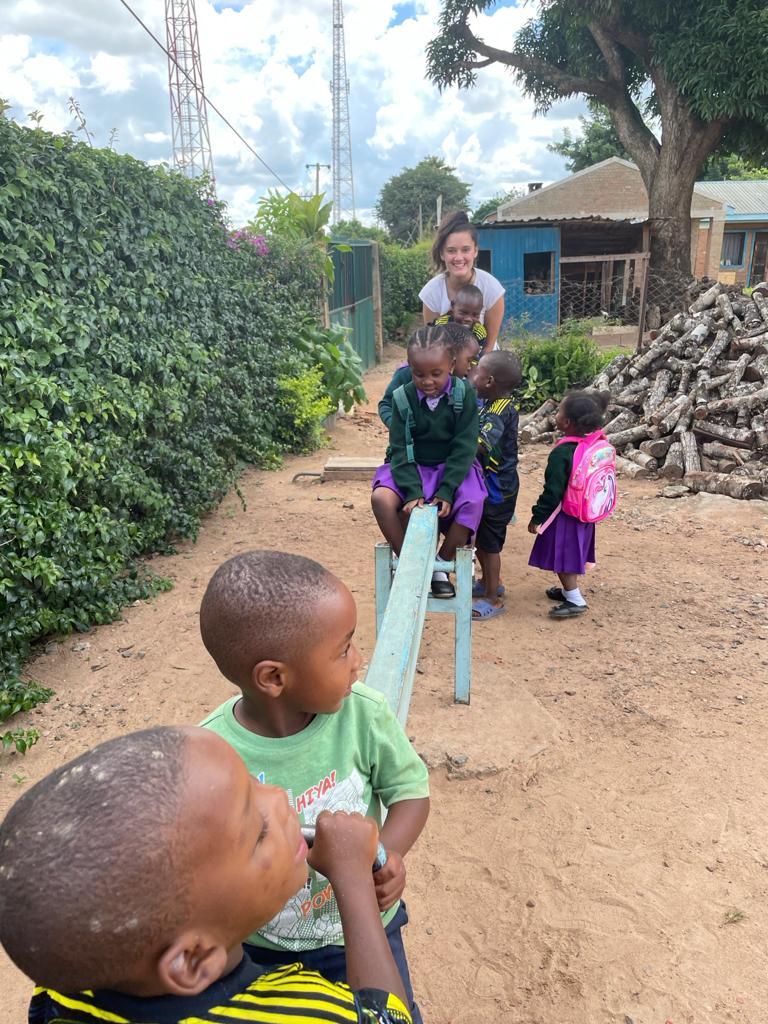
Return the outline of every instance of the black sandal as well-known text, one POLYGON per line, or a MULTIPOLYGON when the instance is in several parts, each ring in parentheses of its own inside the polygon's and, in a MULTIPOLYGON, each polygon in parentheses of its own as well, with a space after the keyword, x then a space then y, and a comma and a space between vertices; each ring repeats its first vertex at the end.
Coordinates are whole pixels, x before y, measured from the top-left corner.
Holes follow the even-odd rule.
POLYGON ((431 593, 434 598, 441 599, 449 599, 456 596, 455 588, 453 584, 450 580, 435 580, 433 579, 431 583, 431 593))
POLYGON ((576 617, 584 613, 588 607, 587 605, 578 605, 566 600, 554 608, 550 609, 549 616, 553 618, 563 618, 576 617))

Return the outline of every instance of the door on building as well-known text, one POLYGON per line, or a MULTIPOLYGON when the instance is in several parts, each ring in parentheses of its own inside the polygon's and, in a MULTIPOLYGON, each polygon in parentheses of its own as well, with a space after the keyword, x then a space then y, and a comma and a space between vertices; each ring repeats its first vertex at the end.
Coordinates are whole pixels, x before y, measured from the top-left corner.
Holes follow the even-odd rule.
POLYGON ((758 232, 755 236, 751 269, 750 279, 748 283, 750 287, 766 280, 768 265, 768 232, 758 232))

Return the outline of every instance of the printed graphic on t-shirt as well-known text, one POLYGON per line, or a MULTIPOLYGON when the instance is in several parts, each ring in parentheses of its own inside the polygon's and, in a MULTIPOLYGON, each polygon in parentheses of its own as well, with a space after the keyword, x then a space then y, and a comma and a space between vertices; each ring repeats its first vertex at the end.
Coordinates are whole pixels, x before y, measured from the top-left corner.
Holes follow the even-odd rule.
MULTIPOLYGON (((322 945, 340 942, 343 937, 340 914, 330 883, 325 877, 310 869, 307 883, 258 934, 271 943, 299 951, 322 945)), ((364 780, 356 769, 348 778, 339 780, 335 771, 326 774, 313 785, 297 796, 289 792, 289 796, 304 825, 313 826, 322 810, 368 814, 368 805, 364 799, 364 780)))

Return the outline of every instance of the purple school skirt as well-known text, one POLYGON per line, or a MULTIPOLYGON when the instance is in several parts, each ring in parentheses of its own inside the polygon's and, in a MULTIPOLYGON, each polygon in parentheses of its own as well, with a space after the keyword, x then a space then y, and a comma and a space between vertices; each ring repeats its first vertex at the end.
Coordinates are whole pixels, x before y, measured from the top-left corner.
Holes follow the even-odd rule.
POLYGON ((530 566, 557 573, 584 575, 588 566, 595 564, 595 523, 585 523, 560 511, 545 531, 537 535, 529 560, 530 566))
MULTIPOLYGON (((472 536, 476 533, 482 514, 487 491, 481 467, 475 459, 469 472, 455 492, 450 518, 438 520, 440 531, 445 532, 454 521, 470 529, 472 536)), ((444 475, 445 463, 435 466, 425 466, 417 465, 426 501, 430 501, 437 491, 444 475)), ((394 480, 390 464, 386 463, 377 470, 372 482, 372 488, 385 487, 395 492, 405 504, 406 499, 394 480)))

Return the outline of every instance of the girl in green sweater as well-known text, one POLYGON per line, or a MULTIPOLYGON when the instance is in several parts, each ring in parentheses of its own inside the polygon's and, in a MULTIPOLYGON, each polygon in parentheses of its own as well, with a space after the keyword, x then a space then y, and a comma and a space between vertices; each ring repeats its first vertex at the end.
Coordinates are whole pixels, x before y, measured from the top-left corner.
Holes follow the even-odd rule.
MULTIPOLYGON (((454 375, 455 362, 451 335, 444 324, 422 328, 413 334, 408 343, 408 361, 413 379, 395 394, 390 430, 389 461, 378 469, 373 481, 372 508, 379 527, 398 556, 404 539, 406 518, 414 509, 427 503, 437 506, 441 530, 445 535, 438 557, 452 561, 458 547, 468 544, 477 529, 487 493, 481 468, 475 459, 479 429, 476 391, 454 375)), ((435 572, 432 582, 432 596, 443 598, 454 597, 455 591, 445 572, 435 572)))

